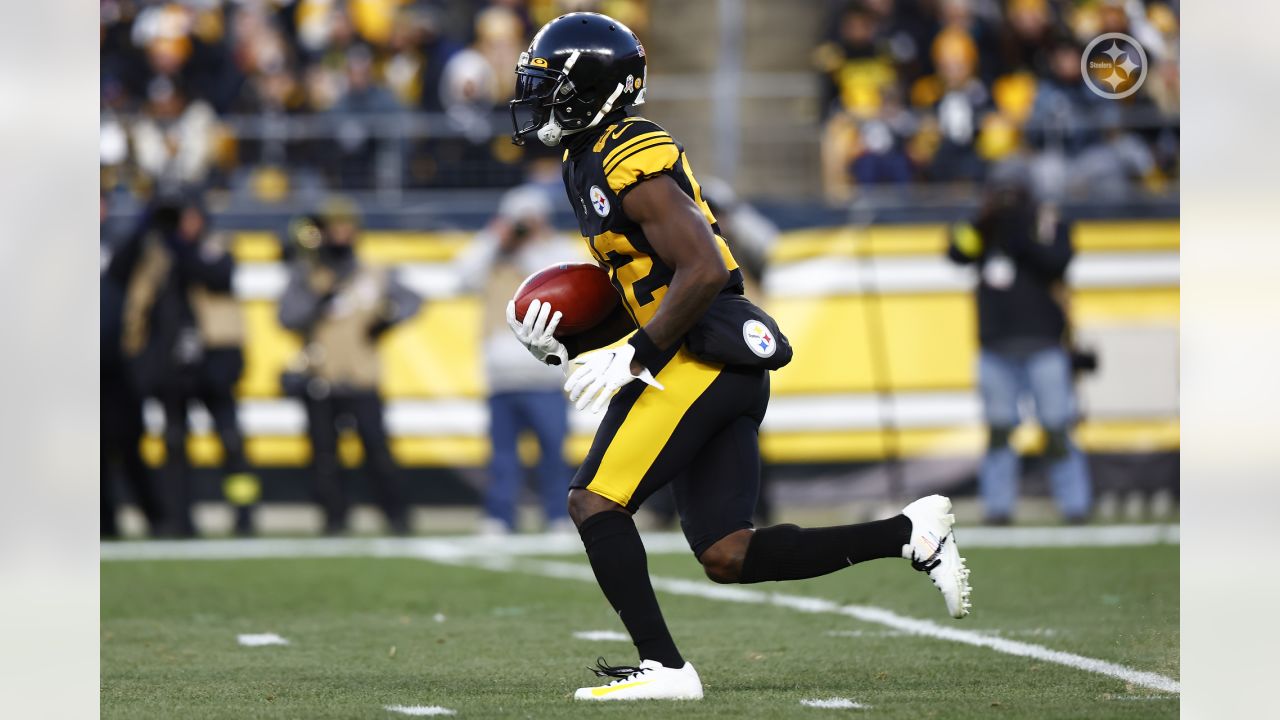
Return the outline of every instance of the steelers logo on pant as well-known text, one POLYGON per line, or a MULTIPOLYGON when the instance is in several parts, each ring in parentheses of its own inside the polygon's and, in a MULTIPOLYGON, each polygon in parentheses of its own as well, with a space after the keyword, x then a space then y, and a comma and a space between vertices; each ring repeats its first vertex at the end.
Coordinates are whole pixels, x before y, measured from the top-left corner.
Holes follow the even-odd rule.
POLYGON ((764 358, 770 357, 776 352, 777 346, 776 340, 770 331, 762 322, 752 319, 743 324, 743 337, 749 349, 758 356, 764 358))
POLYGON ((589 198, 593 209, 599 216, 604 217, 608 215, 610 210, 610 204, 608 199, 603 192, 598 186, 592 185, 589 191, 589 198))

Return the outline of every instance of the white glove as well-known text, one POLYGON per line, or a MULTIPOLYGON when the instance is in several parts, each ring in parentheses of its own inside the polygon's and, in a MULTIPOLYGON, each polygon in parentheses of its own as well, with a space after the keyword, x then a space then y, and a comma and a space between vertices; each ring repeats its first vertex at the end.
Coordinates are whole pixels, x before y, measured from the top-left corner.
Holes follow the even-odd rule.
POLYGON ((636 349, 631 345, 625 344, 615 348, 597 351, 574 363, 580 365, 567 380, 564 388, 569 394, 569 399, 578 410, 584 410, 590 405, 590 412, 598 413, 607 405, 611 397, 619 388, 636 379, 660 390, 665 389, 646 368, 638 375, 633 375, 630 367, 636 349))
POLYGON ((516 319, 514 300, 509 302, 506 312, 507 321, 516 336, 535 358, 544 364, 566 366, 568 362, 568 352, 562 343, 553 336, 563 314, 557 310, 553 315, 550 304, 534 299, 531 303, 522 322, 516 319))

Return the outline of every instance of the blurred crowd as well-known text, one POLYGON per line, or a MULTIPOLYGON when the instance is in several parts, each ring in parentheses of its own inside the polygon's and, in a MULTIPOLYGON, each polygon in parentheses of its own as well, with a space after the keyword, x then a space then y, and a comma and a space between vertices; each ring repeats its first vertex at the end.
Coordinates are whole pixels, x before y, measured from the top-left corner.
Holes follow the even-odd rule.
POLYGON ((813 54, 824 85, 823 173, 828 199, 847 200, 858 186, 926 181, 943 183, 985 180, 989 168, 1011 158, 1030 166, 1038 193, 1051 199, 1087 193, 1117 195, 1136 187, 1159 188, 1178 174, 1178 0, 841 0, 830 4, 827 35, 813 54), (1087 88, 1081 73, 1081 53, 1092 39, 1109 32, 1127 33, 1142 45, 1150 66, 1141 90, 1122 100, 1104 99, 1087 88))
POLYGON ((522 149, 510 145, 504 111, 515 78, 511 71, 537 26, 566 11, 605 11, 640 29, 646 25, 646 0, 101 0, 101 159, 104 186, 150 195, 154 186, 214 185, 243 189, 267 200, 285 194, 292 184, 311 182, 323 187, 368 187, 379 174, 391 174, 405 187, 492 185, 509 186, 521 180, 522 149), (439 113, 433 122, 407 140, 396 136, 409 112, 439 113), (280 121, 299 118, 313 120, 309 127, 280 121))
MULTIPOLYGON (((149 197, 157 190, 210 185, 269 202, 297 190, 511 186, 524 179, 526 161, 547 151, 509 144, 505 104, 512 92, 514 62, 538 26, 564 11, 593 10, 610 13, 644 35, 650 23, 650 0, 101 0, 101 159, 103 186, 149 197)), ((858 186, 915 182, 982 181, 991 165, 1014 156, 1030 160, 1039 192, 1053 196, 1088 193, 1116 196, 1140 188, 1158 189, 1178 177, 1178 0, 807 0, 824 5, 827 18, 812 57, 822 79, 822 173, 828 200, 846 201, 858 186), (1141 90, 1122 100, 1104 100, 1084 86, 1080 53, 1093 38, 1107 32, 1125 32, 1142 44, 1150 67, 1141 90)))

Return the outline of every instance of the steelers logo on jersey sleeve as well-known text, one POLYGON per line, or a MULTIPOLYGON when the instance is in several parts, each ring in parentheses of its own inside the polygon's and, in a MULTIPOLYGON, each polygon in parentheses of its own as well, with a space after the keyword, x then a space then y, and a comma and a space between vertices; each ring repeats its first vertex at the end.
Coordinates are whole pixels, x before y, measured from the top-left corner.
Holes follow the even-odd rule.
POLYGON ((760 321, 752 319, 743 324, 743 337, 748 347, 753 353, 762 358, 769 358, 776 352, 777 342, 766 326, 760 321))
POLYGON ((610 211, 610 204, 608 199, 601 189, 594 185, 590 187, 589 196, 592 207, 597 214, 602 217, 606 217, 610 211))

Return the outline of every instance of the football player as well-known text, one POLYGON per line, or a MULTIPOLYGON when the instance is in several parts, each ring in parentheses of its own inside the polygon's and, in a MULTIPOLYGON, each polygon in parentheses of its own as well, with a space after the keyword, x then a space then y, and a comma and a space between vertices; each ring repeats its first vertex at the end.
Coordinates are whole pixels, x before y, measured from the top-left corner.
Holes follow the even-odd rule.
POLYGON ((873 558, 904 557, 938 587, 953 618, 969 613, 968 571, 956 547, 948 498, 934 495, 913 502, 893 519, 811 530, 787 524, 754 530, 751 520, 761 475, 758 432, 769 398, 769 369, 785 338, 766 323, 773 321, 743 298, 742 273, 722 237, 681 145, 657 124, 627 112, 643 102, 648 87, 645 50, 631 29, 608 16, 573 12, 546 23, 518 61, 516 98, 510 103, 517 145, 534 139, 548 146, 564 146, 562 178, 592 255, 609 273, 622 302, 614 315, 596 328, 562 341, 553 336, 562 313, 535 299, 522 319, 509 304, 507 317, 516 335, 540 361, 573 368, 564 387, 578 409, 608 409, 569 493, 569 508, 601 590, 621 618, 639 653, 639 665, 616 667, 599 663, 595 674, 611 679, 607 685, 577 689, 579 700, 698 699, 704 694, 698 674, 677 648, 667 629, 648 576, 646 554, 631 514, 658 488, 671 483, 685 536, 709 578, 717 583, 750 583, 818 577, 873 558), (628 336, 628 343, 586 354, 628 336))

